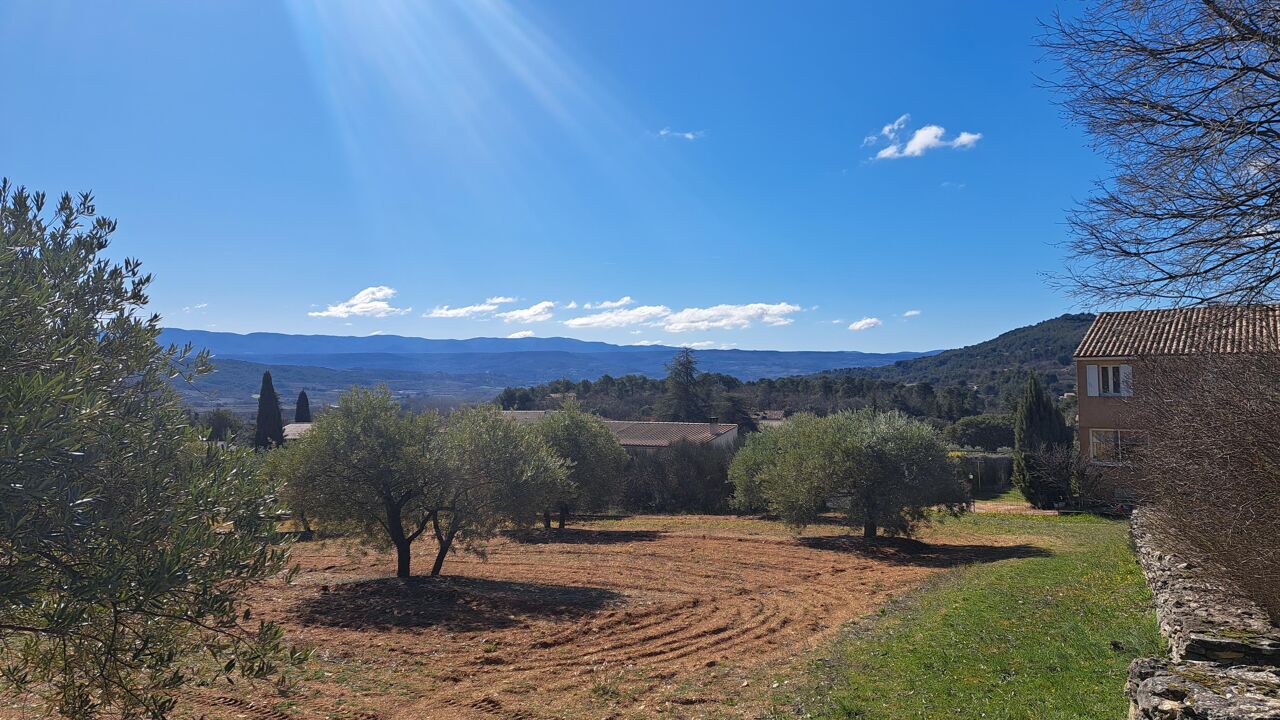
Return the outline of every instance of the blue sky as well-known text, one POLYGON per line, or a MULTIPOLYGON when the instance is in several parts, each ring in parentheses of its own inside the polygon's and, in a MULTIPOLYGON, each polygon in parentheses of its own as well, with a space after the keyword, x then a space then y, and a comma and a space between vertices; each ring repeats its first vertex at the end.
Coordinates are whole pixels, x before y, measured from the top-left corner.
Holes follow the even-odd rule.
POLYGON ((112 254, 138 257, 155 276, 151 302, 171 326, 220 330, 363 335, 377 332, 430 337, 557 335, 615 342, 776 349, 920 350, 965 345, 1075 308, 1040 276, 1061 266, 1064 214, 1105 169, 1034 78, 1052 71, 1033 40, 1055 5, 1034 3, 551 2, 283 3, 248 1, 143 3, 15 2, 0 4, 0 62, 7 72, 0 114, 0 173, 34 189, 94 191, 101 211, 121 221, 112 254))

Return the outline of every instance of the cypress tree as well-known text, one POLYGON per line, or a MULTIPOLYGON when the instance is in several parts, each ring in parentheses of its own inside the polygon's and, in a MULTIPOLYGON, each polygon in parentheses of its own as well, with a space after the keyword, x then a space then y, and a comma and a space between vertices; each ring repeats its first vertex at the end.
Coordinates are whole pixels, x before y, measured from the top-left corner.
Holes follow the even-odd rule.
POLYGON ((262 384, 259 395, 259 402, 254 445, 258 448, 266 448, 283 445, 283 422, 278 397, 273 385, 270 372, 266 371, 263 375, 262 384))
POLYGON ((309 399, 304 389, 299 394, 296 404, 294 422, 304 422, 308 423, 312 422, 312 417, 309 405, 309 399))
POLYGON ((1062 498, 1049 496, 1049 489, 1038 486, 1033 454, 1070 442, 1070 431, 1062 415, 1058 410, 1053 399, 1042 387, 1036 374, 1032 372, 1029 377, 1014 418, 1014 453, 1013 482, 1034 506, 1043 506, 1062 498))

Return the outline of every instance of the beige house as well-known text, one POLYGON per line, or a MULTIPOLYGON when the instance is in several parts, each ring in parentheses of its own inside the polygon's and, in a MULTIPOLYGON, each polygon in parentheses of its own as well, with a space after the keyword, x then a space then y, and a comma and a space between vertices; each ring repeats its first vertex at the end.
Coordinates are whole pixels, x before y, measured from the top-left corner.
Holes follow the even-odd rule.
MULTIPOLYGON (((666 447, 679 442, 687 442, 722 447, 732 446, 738 437, 739 428, 737 424, 713 422, 705 423, 601 420, 613 432, 623 447, 629 449, 651 450, 666 447)), ((518 422, 535 422, 551 411, 543 410, 505 410, 502 415, 518 422)))
POLYGON ((1145 434, 1138 428, 1124 426, 1123 414, 1124 399, 1142 391, 1143 359, 1213 354, 1271 353, 1280 352, 1280 306, 1259 306, 1244 308, 1226 305, 1191 308, 1106 312, 1100 313, 1085 334, 1074 356, 1076 362, 1079 442, 1081 450, 1091 461, 1102 464, 1122 464, 1128 461, 1145 441, 1145 434))

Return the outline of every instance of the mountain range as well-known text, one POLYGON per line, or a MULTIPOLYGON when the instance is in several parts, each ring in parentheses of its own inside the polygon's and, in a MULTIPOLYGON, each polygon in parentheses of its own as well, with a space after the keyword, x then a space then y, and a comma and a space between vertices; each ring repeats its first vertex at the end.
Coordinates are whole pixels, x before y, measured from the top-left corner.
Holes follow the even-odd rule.
MULTIPOLYGON (((532 385, 566 377, 575 380, 632 374, 661 377, 677 348, 670 346, 624 346, 565 338, 507 338, 435 339, 382 335, 361 337, 267 333, 241 334, 165 327, 159 339, 162 344, 190 345, 212 352, 216 371, 192 384, 179 384, 178 389, 195 409, 223 406, 248 411, 263 370, 270 370, 282 400, 288 401, 304 388, 314 401, 331 401, 345 387, 383 382, 399 394, 425 396, 443 404, 491 399, 502 387, 532 385)), ((890 353, 735 350, 697 350, 700 369, 746 380, 821 372, 838 369, 881 366, 932 354, 927 352, 890 353)))
MULTIPOLYGON (((403 399, 430 407, 491 400, 504 388, 534 385, 560 379, 578 380, 632 374, 661 378, 676 346, 623 346, 565 338, 479 338, 452 340, 378 335, 359 337, 265 333, 240 334, 169 328, 161 332, 160 342, 210 349, 217 370, 191 384, 179 383, 177 389, 195 410, 224 406, 240 412, 252 412, 262 372, 269 369, 284 406, 290 407, 299 390, 306 390, 314 403, 330 403, 349 386, 384 384, 403 399)), ((850 374, 902 383, 928 382, 940 387, 962 383, 975 388, 996 407, 1014 404, 1028 370, 1037 371, 1055 394, 1075 389, 1071 355, 1095 316, 1087 314, 1066 314, 966 347, 942 351, 886 353, 737 350, 698 350, 699 369, 734 376, 741 380, 822 374, 850 374)))

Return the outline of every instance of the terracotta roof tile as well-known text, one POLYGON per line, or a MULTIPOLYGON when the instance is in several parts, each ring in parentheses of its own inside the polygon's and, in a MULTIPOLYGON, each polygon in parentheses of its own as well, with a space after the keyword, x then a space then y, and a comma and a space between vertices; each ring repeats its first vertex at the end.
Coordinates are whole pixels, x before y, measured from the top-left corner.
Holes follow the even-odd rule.
POLYGON ((1076 358, 1103 357, 1134 357, 1148 355, 1178 355, 1212 353, 1280 353, 1280 305, 1244 306, 1216 306, 1100 313, 1085 334, 1075 353, 1076 358))
POLYGON ((311 427, 312 423, 308 422, 297 422, 284 425, 283 430, 283 435, 286 441, 299 438, 311 427))

